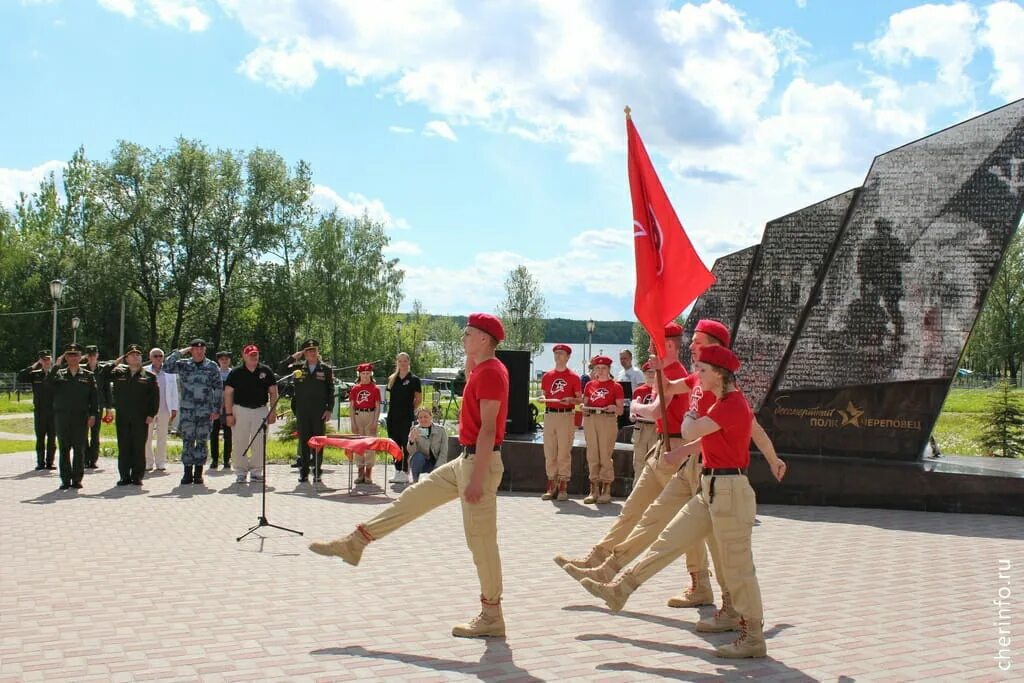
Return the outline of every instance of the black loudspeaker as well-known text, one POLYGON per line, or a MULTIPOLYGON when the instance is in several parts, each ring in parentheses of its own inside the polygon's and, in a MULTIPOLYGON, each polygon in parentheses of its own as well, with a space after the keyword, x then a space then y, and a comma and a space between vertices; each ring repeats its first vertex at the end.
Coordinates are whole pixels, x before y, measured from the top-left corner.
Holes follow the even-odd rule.
POLYGON ((529 379, 530 355, 528 351, 506 350, 496 350, 496 357, 507 367, 509 374, 509 400, 506 427, 506 432, 510 434, 526 433, 531 431, 529 392, 529 379))

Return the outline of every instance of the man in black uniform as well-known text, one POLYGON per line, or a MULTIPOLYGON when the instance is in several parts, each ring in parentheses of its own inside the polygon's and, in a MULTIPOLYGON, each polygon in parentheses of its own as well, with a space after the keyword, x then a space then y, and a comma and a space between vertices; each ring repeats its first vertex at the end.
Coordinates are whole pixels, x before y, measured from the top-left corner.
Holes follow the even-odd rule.
POLYGON ((116 427, 118 447, 118 466, 120 478, 116 485, 141 485, 146 466, 145 445, 149 427, 159 411, 159 389, 156 375, 142 367, 142 347, 137 344, 130 344, 124 356, 125 364, 119 365, 109 372, 113 391, 113 403, 116 410, 116 427))
MULTIPOLYGON (((223 466, 225 470, 230 469, 233 445, 233 432, 226 419, 223 400, 222 396, 221 404, 220 417, 211 423, 210 440, 210 471, 217 469, 220 453, 220 434, 223 433, 224 446, 223 451, 223 466)), ((231 352, 224 350, 217 352, 215 358, 223 385, 231 371, 231 352)))
MULTIPOLYGON (((292 410, 296 417, 300 451, 300 482, 307 482, 313 453, 308 444, 308 439, 313 436, 325 434, 325 422, 330 419, 334 398, 334 382, 333 369, 321 361, 319 355, 319 342, 313 339, 306 339, 302 345, 302 349, 283 361, 282 372, 294 375, 294 393, 292 399, 292 410)), ((313 469, 315 482, 320 480, 322 464, 322 451, 317 451, 313 469)))
POLYGON ((82 347, 76 343, 66 345, 64 353, 55 363, 51 373, 53 388, 53 408, 60 455, 59 461, 60 489, 82 488, 81 480, 84 474, 84 464, 86 453, 87 433, 96 420, 99 399, 95 379, 92 373, 80 365, 82 347), (59 368, 62 357, 67 363, 67 367, 59 368), (74 453, 73 460, 71 454, 72 449, 74 453))
POLYGON ((55 470, 54 459, 56 448, 56 435, 54 425, 52 384, 50 376, 52 358, 50 350, 39 351, 37 362, 18 372, 17 381, 21 383, 31 383, 33 392, 33 412, 36 441, 37 464, 35 470, 55 470))
POLYGON ((109 419, 112 402, 109 372, 118 364, 120 359, 107 362, 100 362, 98 349, 97 345, 86 345, 85 350, 85 368, 93 373, 97 385, 98 401, 96 416, 93 426, 89 428, 85 469, 97 469, 100 451, 100 429, 101 425, 100 414, 102 410, 109 419))

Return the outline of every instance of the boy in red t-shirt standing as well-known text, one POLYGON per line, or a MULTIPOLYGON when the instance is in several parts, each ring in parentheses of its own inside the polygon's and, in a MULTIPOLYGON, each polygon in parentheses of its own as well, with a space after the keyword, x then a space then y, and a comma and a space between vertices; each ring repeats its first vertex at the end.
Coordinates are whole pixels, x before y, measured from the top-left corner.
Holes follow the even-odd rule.
POLYGON ((495 356, 495 349, 505 335, 502 323, 497 317, 484 313, 470 314, 463 336, 463 344, 467 359, 467 383, 464 390, 459 426, 459 441, 463 448, 461 457, 453 459, 410 487, 388 508, 343 538, 310 544, 310 550, 319 554, 340 557, 349 564, 357 565, 366 546, 441 505, 461 498, 465 535, 477 570, 480 587, 481 613, 467 623, 454 626, 452 634, 458 637, 504 637, 505 627, 501 608, 502 572, 497 539, 497 490, 503 476, 503 465, 499 449, 503 439, 508 408, 509 377, 507 369, 495 356))
MULTIPOLYGON (((350 404, 350 418, 352 433, 362 436, 377 437, 381 402, 381 395, 379 389, 373 382, 373 364, 364 363, 357 366, 358 382, 349 392, 350 404)), ((376 452, 368 451, 353 456, 358 468, 358 475, 354 484, 372 484, 372 469, 376 456, 376 452)))
POLYGON ((582 391, 580 377, 567 367, 572 348, 565 344, 558 344, 553 347, 555 368, 545 373, 541 381, 542 394, 539 398, 546 406, 543 428, 543 440, 547 481, 547 488, 541 499, 550 500, 556 497, 561 501, 568 500, 567 485, 571 475, 571 452, 575 433, 574 406, 581 402, 582 391))
POLYGON ((610 370, 612 362, 611 357, 601 355, 592 357, 592 379, 583 389, 584 432, 590 483, 590 494, 583 500, 585 504, 605 504, 611 502, 610 488, 614 480, 614 467, 612 458, 617 434, 617 417, 623 413, 624 393, 621 385, 611 379, 610 370))
POLYGON ((652 402, 655 396, 653 389, 656 379, 656 372, 649 362, 645 362, 642 367, 645 383, 636 388, 633 392, 630 405, 630 419, 634 424, 633 446, 634 450, 633 464, 634 482, 638 482, 648 458, 652 455, 651 451, 658 443, 658 433, 653 419, 642 418, 637 414, 636 409, 652 402))

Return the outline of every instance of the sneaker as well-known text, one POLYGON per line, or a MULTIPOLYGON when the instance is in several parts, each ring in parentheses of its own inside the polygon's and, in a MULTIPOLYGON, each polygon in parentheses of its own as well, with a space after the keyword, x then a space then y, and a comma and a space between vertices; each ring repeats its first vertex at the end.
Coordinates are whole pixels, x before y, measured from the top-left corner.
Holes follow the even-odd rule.
POLYGON ((230 468, 231 467, 229 462, 224 462, 223 467, 222 465, 222 470, 229 470, 230 468))
POLYGON ((409 482, 409 477, 407 473, 402 471, 397 471, 394 477, 390 481, 391 483, 404 484, 409 482))
POLYGON ((251 481, 256 482, 258 482, 263 481, 264 477, 262 474, 252 473, 250 474, 251 480, 251 481))
POLYGON ((236 479, 235 483, 240 483, 238 484, 246 483, 247 479, 247 475, 245 474, 238 474, 237 476, 236 474, 236 479))

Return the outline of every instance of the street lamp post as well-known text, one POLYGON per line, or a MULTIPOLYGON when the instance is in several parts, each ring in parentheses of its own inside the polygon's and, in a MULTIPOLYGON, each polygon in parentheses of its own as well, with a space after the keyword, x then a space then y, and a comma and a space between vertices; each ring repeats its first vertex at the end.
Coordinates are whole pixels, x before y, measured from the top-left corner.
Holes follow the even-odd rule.
POLYGON ((80 318, 76 316, 71 319, 71 325, 73 332, 73 343, 77 343, 77 330, 80 324, 80 318))
POLYGON ((59 355, 57 352, 57 309, 62 295, 64 283, 58 279, 50 281, 50 291, 53 302, 52 342, 51 352, 55 358, 59 355))
POLYGON ((587 362, 592 356, 592 339, 596 324, 593 319, 589 319, 586 324, 586 328, 588 333, 588 345, 587 362))
POLYGON ((400 337, 403 325, 402 319, 396 319, 394 324, 396 335, 396 355, 401 352, 401 339, 400 337))

